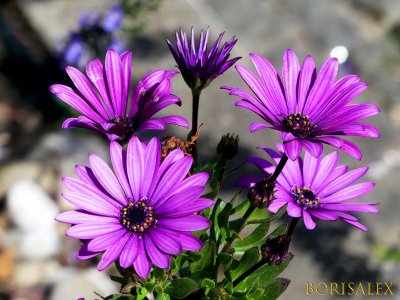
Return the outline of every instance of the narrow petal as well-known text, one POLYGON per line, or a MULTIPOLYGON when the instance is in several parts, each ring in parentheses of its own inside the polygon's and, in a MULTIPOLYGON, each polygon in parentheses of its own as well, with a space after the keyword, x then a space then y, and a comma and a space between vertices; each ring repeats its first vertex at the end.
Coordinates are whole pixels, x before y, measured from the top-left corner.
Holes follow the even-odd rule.
POLYGON ((158 225, 169 229, 181 231, 197 231, 205 229, 209 227, 210 225, 210 221, 205 218, 201 216, 195 215, 191 216, 186 216, 181 218, 173 219, 163 219, 159 220, 158 225))
POLYGON ((173 188, 186 177, 192 165, 193 161, 192 157, 187 156, 182 158, 177 161, 168 169, 160 180, 151 200, 151 205, 156 203, 159 201, 165 201, 168 197, 169 194, 173 192, 173 188))
POLYGON ((180 192, 188 187, 200 186, 204 186, 207 182, 209 177, 209 174, 205 172, 201 172, 203 173, 197 173, 186 178, 175 188, 175 194, 179 193, 180 192))
POLYGON ((97 237, 98 236, 117 231, 122 227, 116 219, 116 223, 111 225, 110 223, 104 223, 94 224, 90 223, 86 224, 81 224, 75 225, 69 228, 66 232, 67 236, 79 239, 92 239, 97 237))
POLYGON ((178 254, 182 252, 182 247, 180 243, 179 244, 180 239, 174 234, 178 233, 176 231, 172 231, 165 228, 159 227, 160 228, 153 229, 149 231, 149 235, 156 246, 162 251, 169 254, 178 254))
POLYGON ((342 189, 356 181, 362 177, 368 171, 368 167, 362 167, 364 168, 359 168, 352 171, 338 178, 327 185, 319 194, 321 197, 325 197, 326 195, 330 195, 342 189))
POLYGON ((366 232, 368 232, 368 228, 364 225, 359 222, 355 221, 348 220, 344 219, 343 221, 357 228, 366 232))
POLYGON ((118 201, 123 204, 127 203, 126 202, 126 196, 118 180, 108 165, 100 158, 94 154, 89 154, 89 162, 92 169, 95 175, 98 180, 107 191, 111 195, 118 201))
POLYGON ((331 58, 324 63, 320 70, 313 86, 310 92, 302 114, 308 115, 312 115, 314 111, 318 112, 318 110, 326 104, 325 100, 329 90, 333 85, 337 73, 338 67, 338 62, 336 58, 331 58))
MULTIPOLYGON (((132 197, 132 193, 129 184, 127 176, 126 163, 126 153, 125 151, 119 143, 115 142, 111 142, 110 147, 110 156, 113 168, 116 176, 123 190, 124 194, 130 197, 132 197)), ((124 204, 128 203, 125 200, 124 204)))
POLYGON ((311 187, 316 177, 315 175, 318 171, 321 158, 317 158, 313 156, 308 152, 306 151, 304 155, 303 170, 303 176, 304 186, 307 187, 311 187))
POLYGON ((377 213, 380 211, 375 207, 373 206, 377 204, 377 203, 335 203, 330 204, 324 204, 324 209, 328 210, 339 211, 356 212, 373 213, 377 213))
MULTIPOLYGON (((279 76, 277 72, 271 63, 266 59, 251 52, 250 57, 255 67, 261 78, 266 91, 269 97, 266 100, 270 99, 269 105, 275 108, 274 112, 278 115, 281 114, 287 115, 289 111, 288 112, 288 107, 286 102, 284 96, 281 86, 281 82, 279 76)), ((267 105, 265 101, 264 104, 267 105)))
POLYGON ((113 232, 106 233, 95 238, 88 242, 87 247, 88 250, 94 252, 100 252, 105 250, 109 248, 119 241, 127 232, 125 228, 121 228, 116 231, 111 231, 113 232))
POLYGON ((282 199, 276 199, 269 205, 268 209, 270 212, 277 213, 282 207, 288 203, 288 202, 282 199))
POLYGON ((152 240, 148 235, 144 235, 144 240, 146 251, 149 257, 156 266, 160 268, 167 269, 169 268, 169 263, 170 259, 169 255, 166 254, 161 252, 155 245, 152 240))
POLYGON ((107 78, 107 83, 108 89, 110 96, 114 109, 116 116, 123 116, 126 112, 122 111, 123 107, 122 103, 123 99, 122 98, 124 93, 123 90, 123 84, 124 86, 123 79, 122 64, 119 56, 117 52, 113 50, 108 50, 106 54, 105 63, 105 71, 107 78))
POLYGON ((339 217, 339 216, 334 214, 330 211, 327 211, 322 209, 318 210, 313 209, 308 212, 313 216, 320 219, 328 221, 334 221, 338 219, 339 217))
POLYGON ((317 143, 305 140, 303 140, 303 146, 305 147, 306 151, 308 151, 311 155, 315 157, 319 157, 321 154, 323 150, 323 146, 321 143, 317 143))
POLYGON ((360 149, 354 144, 353 143, 346 140, 343 141, 343 145, 340 149, 358 160, 361 160, 362 158, 362 153, 360 149))
POLYGON ((285 153, 287 154, 290 160, 296 160, 299 156, 302 150, 303 146, 302 141, 296 139, 289 142, 285 143, 284 144, 285 153))
POLYGON ((318 171, 315 175, 315 178, 312 184, 311 189, 317 190, 317 194, 319 192, 319 188, 321 184, 322 184, 327 180, 329 180, 330 175, 332 171, 333 171, 337 164, 339 157, 338 153, 336 151, 330 153, 324 157, 321 161, 319 165, 318 171))
POLYGON ((100 221, 106 223, 115 223, 115 218, 111 217, 107 217, 91 214, 89 212, 81 211, 67 211, 57 215, 55 218, 56 221, 64 223, 72 224, 93 223, 97 223, 100 221))
POLYGON ((119 256, 129 238, 128 234, 127 236, 124 236, 118 241, 116 243, 106 250, 99 264, 98 265, 98 270, 101 271, 105 269, 118 259, 119 256))
POLYGON ((76 87, 79 91, 96 110, 106 120, 110 118, 110 114, 106 110, 104 105, 95 92, 92 87, 89 81, 83 73, 77 69, 70 66, 66 68, 66 71, 76 87))
POLYGON ((270 128, 272 127, 269 125, 257 122, 254 122, 250 124, 249 129, 250 132, 253 133, 263 129, 270 128))
POLYGON ((139 239, 138 240, 138 255, 135 261, 134 262, 134 267, 136 272, 140 277, 145 278, 147 277, 150 272, 152 264, 150 259, 146 253, 146 248, 145 250, 143 238, 139 239))
POLYGON ((132 266, 137 257, 139 253, 139 246, 138 248, 139 243, 139 239, 137 235, 131 235, 124 248, 121 252, 121 254, 119 260, 121 267, 126 268, 132 266))
POLYGON ((87 249, 87 244, 85 244, 81 246, 76 256, 77 259, 80 260, 90 259, 100 254, 97 252, 92 252, 88 250, 87 249))
POLYGON ((190 124, 189 123, 185 118, 178 116, 168 116, 160 118, 164 123, 176 125, 186 128, 189 128, 190 124))
POLYGON ((148 195, 148 196, 152 195, 158 180, 157 173, 158 175, 158 169, 160 165, 161 155, 161 147, 160 143, 158 139, 154 137, 148 144, 144 155, 144 164, 146 169, 143 173, 142 183, 139 190, 140 195, 148 195))
POLYGON ((341 202, 350 200, 358 198, 363 196, 370 192, 375 186, 376 185, 372 182, 363 182, 365 183, 356 184, 340 190, 335 193, 330 195, 327 197, 323 198, 320 202, 322 203, 326 203, 341 202))
POLYGON ((112 105, 110 99, 106 85, 104 72, 104 68, 102 63, 100 60, 96 58, 89 62, 86 66, 86 72, 90 80, 97 89, 105 105, 106 109, 110 114, 114 116, 116 114, 112 105))
POLYGON ((126 113, 127 109, 128 98, 131 79, 132 65, 132 52, 128 51, 125 51, 121 56, 123 80, 122 92, 121 111, 125 113, 126 113))
POLYGON ((290 49, 287 49, 284 54, 283 58, 282 69, 282 74, 283 82, 285 89, 285 96, 288 108, 289 113, 295 113, 297 106, 297 86, 300 67, 296 54, 290 49))
POLYGON ((292 217, 300 217, 302 213, 302 209, 299 206, 292 202, 289 202, 288 204, 287 211, 288 215, 292 217))
POLYGON ((308 230, 313 230, 315 228, 316 224, 309 213, 305 210, 303 210, 303 219, 305 226, 308 230))
POLYGON ((106 120, 101 116, 83 99, 70 88, 66 86, 59 84, 55 84, 50 87, 50 91, 60 99, 83 115, 92 120, 98 123, 102 123, 106 120))
POLYGON ((98 202, 98 199, 92 198, 73 192, 65 192, 61 194, 67 201, 77 207, 96 214, 104 216, 108 216, 113 217, 119 214, 119 209, 115 206, 104 200, 98 202))
POLYGON ((313 85, 316 75, 316 69, 315 64, 311 56, 309 54, 304 60, 299 74, 299 78, 297 94, 298 108, 298 112, 304 113, 303 112, 309 92, 313 85))
POLYGON ((133 196, 136 199, 140 199, 141 195, 140 194, 140 186, 142 182, 143 175, 144 169, 144 152, 141 141, 135 135, 130 140, 128 144, 127 151, 127 172, 129 181, 133 196))

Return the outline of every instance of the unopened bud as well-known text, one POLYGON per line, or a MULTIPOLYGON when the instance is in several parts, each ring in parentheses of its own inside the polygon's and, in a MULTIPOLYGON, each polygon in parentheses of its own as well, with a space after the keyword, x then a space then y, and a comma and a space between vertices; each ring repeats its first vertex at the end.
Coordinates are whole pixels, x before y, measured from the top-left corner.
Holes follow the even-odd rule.
POLYGON ((231 136, 228 132, 228 134, 222 136, 222 137, 217 147, 217 154, 221 154, 223 159, 228 160, 233 159, 236 154, 237 154, 239 146, 239 139, 237 135, 236 134, 236 138, 233 133, 231 136))
POLYGON ((262 257, 267 260, 271 264, 280 264, 287 257, 289 252, 288 252, 291 239, 290 238, 287 234, 283 234, 272 238, 267 239, 263 246, 261 247, 262 257))
POLYGON ((259 208, 265 208, 269 206, 272 201, 274 197, 274 193, 275 183, 270 181, 268 177, 267 179, 260 181, 248 190, 248 198, 253 205, 259 208))

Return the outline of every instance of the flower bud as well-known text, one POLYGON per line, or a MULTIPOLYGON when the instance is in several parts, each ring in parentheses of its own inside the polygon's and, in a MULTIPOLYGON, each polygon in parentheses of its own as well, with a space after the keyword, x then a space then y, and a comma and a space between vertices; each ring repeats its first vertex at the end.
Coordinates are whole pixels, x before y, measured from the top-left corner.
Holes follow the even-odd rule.
POLYGON ((236 134, 236 138, 233 133, 231 136, 228 132, 228 134, 222 136, 222 137, 217 147, 217 154, 220 154, 224 160, 229 160, 233 158, 237 154, 238 150, 239 139, 237 135, 236 134))
POLYGON ((259 208, 265 208, 269 206, 272 201, 274 197, 274 193, 275 183, 271 182, 269 178, 267 178, 257 183, 248 190, 248 195, 247 193, 248 198, 253 205, 259 208))
POLYGON ((263 259, 267 259, 271 264, 279 264, 288 256, 288 252, 291 239, 290 238, 287 234, 283 234, 272 238, 267 239, 263 246, 261 248, 262 255, 263 259))

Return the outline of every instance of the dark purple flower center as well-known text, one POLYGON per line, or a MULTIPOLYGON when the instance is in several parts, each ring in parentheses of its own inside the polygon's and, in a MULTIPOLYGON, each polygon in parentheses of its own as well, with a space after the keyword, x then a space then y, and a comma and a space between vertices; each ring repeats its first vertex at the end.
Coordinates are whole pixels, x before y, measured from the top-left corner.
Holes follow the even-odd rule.
POLYGON ((140 235, 146 231, 150 228, 155 226, 157 222, 154 215, 153 207, 148 205, 148 201, 146 197, 142 197, 138 202, 130 201, 128 205, 124 206, 121 210, 120 215, 120 223, 129 231, 140 235))
POLYGON ((128 116, 118 116, 111 119, 110 122, 111 123, 118 125, 118 127, 125 128, 125 129, 132 128, 133 124, 133 118, 128 116))
POLYGON ((309 116, 307 115, 303 115, 299 112, 295 114, 290 114, 288 117, 283 119, 283 127, 286 132, 290 132, 291 133, 295 136, 301 138, 306 138, 312 136, 313 131, 316 126, 316 125, 311 124, 309 120, 309 116))
POLYGON ((112 133, 118 135, 122 141, 129 139, 136 129, 134 125, 135 125, 135 123, 134 118, 133 118, 129 116, 118 116, 109 120, 109 123, 114 124, 107 132, 112 133))
POLYGON ((313 209, 319 207, 319 202, 320 198, 315 196, 314 191, 313 191, 309 188, 305 187, 301 187, 303 188, 296 188, 296 189, 292 191, 292 195, 297 203, 302 207, 306 209, 313 209))

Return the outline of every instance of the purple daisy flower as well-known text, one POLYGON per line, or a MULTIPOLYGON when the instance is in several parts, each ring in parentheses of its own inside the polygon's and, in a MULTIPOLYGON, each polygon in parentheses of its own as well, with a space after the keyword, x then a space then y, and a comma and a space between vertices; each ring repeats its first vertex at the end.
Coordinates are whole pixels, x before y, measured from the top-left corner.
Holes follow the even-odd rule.
POLYGON ((317 158, 322 152, 323 148, 322 143, 328 144, 341 150, 360 160, 362 156, 360 149, 351 142, 338 137, 342 135, 349 136, 363 136, 376 138, 380 136, 379 131, 371 125, 359 121, 363 119, 378 114, 380 111, 378 107, 372 104, 347 104, 367 88, 367 84, 361 81, 357 75, 348 75, 335 82, 338 66, 337 58, 331 58, 324 63, 317 76, 315 64, 311 56, 307 56, 300 68, 297 56, 292 50, 288 49, 283 56, 282 79, 270 62, 266 59, 255 54, 249 55, 261 79, 243 66, 236 66, 237 71, 252 91, 255 97, 245 91, 235 87, 226 86, 221 87, 228 90, 230 94, 242 98, 234 104, 249 110, 257 114, 269 124, 257 122, 251 124, 249 130, 253 132, 266 128, 279 130, 284 144, 285 152, 291 160, 295 160, 300 154, 303 147, 317 158))
POLYGON ((229 60, 230 52, 237 42, 237 40, 234 36, 220 47, 219 48, 224 33, 221 33, 216 40, 209 51, 207 50, 209 33, 209 28, 205 31, 207 32, 201 31, 197 47, 195 41, 194 30, 192 26, 190 40, 190 45, 185 33, 181 30, 176 33, 176 46, 174 47, 168 39, 167 42, 171 52, 185 81, 190 88, 200 90, 206 87, 210 82, 230 68, 240 57, 229 60))
POLYGON ((87 128, 107 134, 110 140, 128 140, 132 134, 145 129, 158 130, 164 130, 166 124, 174 124, 189 128, 187 120, 179 116, 170 116, 153 118, 154 115, 162 109, 173 104, 181 104, 180 99, 171 93, 171 80, 177 73, 176 71, 162 70, 156 70, 149 73, 142 79, 133 91, 131 102, 128 106, 129 90, 131 79, 131 70, 132 52, 125 52, 120 55, 115 50, 108 50, 105 59, 105 66, 97 58, 89 62, 86 67, 87 78, 82 72, 72 67, 65 68, 76 89, 60 84, 51 85, 50 91, 63 101, 83 115, 68 119, 63 123, 63 128, 87 128))
MULTIPOLYGON (((287 204, 287 214, 292 217, 302 217, 307 229, 314 229, 316 225, 314 218, 330 221, 341 220, 350 224, 362 230, 367 231, 366 227, 359 222, 357 218, 348 213, 357 212, 376 213, 380 212, 375 206, 379 202, 368 203, 352 202, 350 201, 368 194, 376 185, 372 182, 365 182, 352 185, 366 173, 369 168, 365 167, 348 172, 348 167, 344 165, 338 166, 338 152, 335 151, 327 155, 316 158, 306 152, 303 161, 300 157, 296 160, 287 162, 284 169, 277 179, 275 187, 275 198, 267 209, 274 213, 287 204)), ((271 158, 275 165, 261 158, 256 157, 250 158, 249 162, 255 164, 267 177, 272 174, 283 153, 283 146, 278 144, 281 154, 265 147, 261 147, 271 158)), ((264 178, 254 176, 241 178, 237 183, 238 186, 250 188, 264 178)))
POLYGON ((89 155, 90 167, 77 165, 76 170, 79 179, 64 177, 63 182, 68 189, 63 195, 66 200, 77 207, 77 210, 64 212, 56 216, 57 221, 74 225, 67 230, 65 235, 85 241, 77 256, 78 259, 86 259, 104 253, 98 267, 101 271, 117 260, 124 269, 133 266, 139 276, 145 278, 149 273, 153 263, 160 268, 168 268, 170 255, 178 254, 185 250, 195 251, 201 249, 202 245, 199 239, 190 232, 206 229, 210 224, 209 220, 195 213, 213 205, 213 200, 201 198, 208 177, 208 173, 200 173, 187 177, 193 161, 192 157, 186 156, 179 149, 172 151, 161 163, 161 147, 157 138, 153 138, 147 145, 134 136, 129 141, 126 152, 117 142, 111 142, 110 152, 113 170, 101 159, 93 153, 89 155))

